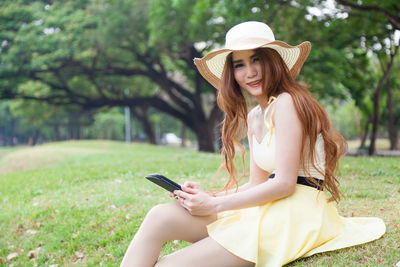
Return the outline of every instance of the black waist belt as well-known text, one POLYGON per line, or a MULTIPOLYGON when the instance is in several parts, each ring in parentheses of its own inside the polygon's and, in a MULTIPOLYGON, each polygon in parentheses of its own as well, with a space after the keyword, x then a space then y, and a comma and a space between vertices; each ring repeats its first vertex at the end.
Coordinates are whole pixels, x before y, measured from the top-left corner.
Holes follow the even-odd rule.
MULTIPOLYGON (((297 179, 297 184, 299 184, 309 186, 317 189, 323 191, 323 186, 322 188, 323 180, 312 177, 312 178, 318 185, 312 183, 305 178, 307 177, 302 176, 298 176, 297 179)), ((275 173, 273 173, 268 177, 271 179, 275 177, 275 173)))

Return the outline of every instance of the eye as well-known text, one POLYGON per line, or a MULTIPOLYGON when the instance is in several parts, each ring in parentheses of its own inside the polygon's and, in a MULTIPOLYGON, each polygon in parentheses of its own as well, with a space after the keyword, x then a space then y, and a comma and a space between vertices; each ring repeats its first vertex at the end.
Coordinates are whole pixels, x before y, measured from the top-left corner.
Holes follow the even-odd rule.
POLYGON ((260 59, 259 57, 254 57, 253 60, 253 62, 257 62, 261 60, 260 59))
POLYGON ((237 63, 239 64, 234 64, 234 68, 236 68, 234 69, 242 67, 244 65, 241 63, 237 63))

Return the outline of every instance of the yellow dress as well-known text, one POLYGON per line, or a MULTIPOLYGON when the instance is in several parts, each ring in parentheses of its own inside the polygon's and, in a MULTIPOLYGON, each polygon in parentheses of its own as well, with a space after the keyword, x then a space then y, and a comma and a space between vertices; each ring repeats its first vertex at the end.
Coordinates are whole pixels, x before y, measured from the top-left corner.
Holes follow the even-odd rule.
MULTIPOLYGON (((256 267, 272 267, 281 266, 302 257, 306 257, 318 253, 352 246, 372 241, 381 237, 385 232, 385 224, 380 218, 370 217, 357 217, 345 218, 339 215, 335 206, 327 198, 324 192, 309 186, 297 184, 294 193, 288 197, 261 205, 249 208, 222 212, 218 214, 218 219, 207 226, 209 236, 229 251, 241 258, 254 263, 256 267)), ((257 165, 268 172, 274 173, 275 137, 272 130, 259 144, 253 135, 253 156, 257 165)), ((316 143, 316 164, 318 168, 325 168, 323 138, 319 136, 316 143)), ((325 178, 314 169, 310 168, 312 176, 321 180, 325 178)), ((303 170, 299 168, 298 175, 305 176, 303 170)))

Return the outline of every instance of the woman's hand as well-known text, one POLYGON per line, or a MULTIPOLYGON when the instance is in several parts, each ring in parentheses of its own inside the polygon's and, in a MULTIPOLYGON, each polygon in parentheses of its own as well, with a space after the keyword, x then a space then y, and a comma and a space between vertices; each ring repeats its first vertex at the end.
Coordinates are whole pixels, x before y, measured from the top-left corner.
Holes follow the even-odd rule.
POLYGON ((183 191, 175 190, 174 193, 178 197, 177 202, 183 207, 188 210, 190 214, 198 216, 204 216, 216 213, 217 212, 217 208, 216 198, 211 196, 201 188, 200 184, 196 182, 186 182, 181 186, 183 191))
MULTIPOLYGON (((183 186, 188 188, 197 189, 201 189, 200 183, 198 182, 197 182, 188 181, 184 182, 183 186)), ((169 195, 172 198, 179 199, 179 198, 174 192, 170 192, 169 195)))

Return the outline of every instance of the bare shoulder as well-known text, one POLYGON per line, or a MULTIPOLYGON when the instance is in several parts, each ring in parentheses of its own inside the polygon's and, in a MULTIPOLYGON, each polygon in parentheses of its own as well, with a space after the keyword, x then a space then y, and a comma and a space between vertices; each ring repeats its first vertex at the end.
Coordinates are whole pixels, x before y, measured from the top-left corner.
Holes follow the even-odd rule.
POLYGON ((298 118, 296 110, 292 96, 288 93, 284 92, 285 93, 280 94, 276 102, 275 115, 275 119, 285 118, 285 119, 289 118, 292 120, 297 120, 298 118))
POLYGON ((289 108, 294 106, 293 99, 291 95, 289 93, 285 92, 279 95, 276 102, 277 108, 289 108))

